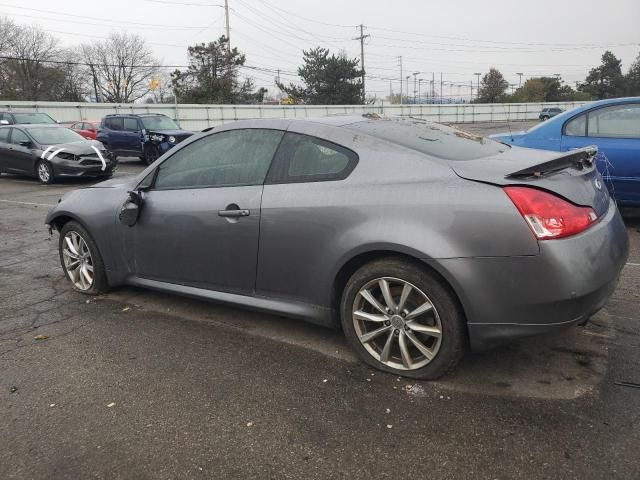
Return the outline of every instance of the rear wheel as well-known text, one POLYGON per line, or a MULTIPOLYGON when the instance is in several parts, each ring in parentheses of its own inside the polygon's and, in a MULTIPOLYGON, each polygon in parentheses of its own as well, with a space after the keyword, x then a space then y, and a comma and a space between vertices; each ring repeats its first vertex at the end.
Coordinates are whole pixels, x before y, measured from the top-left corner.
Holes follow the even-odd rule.
POLYGON ((44 160, 39 160, 36 165, 36 174, 40 182, 44 184, 51 184, 55 181, 53 169, 51 165, 48 161, 44 160))
POLYGON ((341 321, 347 339, 363 361, 372 366, 381 370, 408 377, 424 379, 435 379, 445 374, 456 365, 463 356, 465 341, 463 314, 453 294, 435 275, 415 264, 399 259, 384 259, 369 263, 354 273, 346 285, 341 302, 341 321))
POLYGON ((82 293, 95 295, 107 290, 107 283, 104 265, 97 246, 85 228, 77 222, 72 221, 65 224, 60 231, 59 242, 59 253, 61 264, 67 278, 72 284, 74 289, 82 293))

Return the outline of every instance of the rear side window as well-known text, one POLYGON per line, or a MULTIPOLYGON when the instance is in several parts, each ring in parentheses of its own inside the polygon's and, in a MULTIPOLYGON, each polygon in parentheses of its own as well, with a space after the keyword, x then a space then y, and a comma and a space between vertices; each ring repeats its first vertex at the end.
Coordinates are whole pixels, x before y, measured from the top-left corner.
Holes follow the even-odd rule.
POLYGON ((0 143, 7 143, 8 141, 10 128, 0 128, 0 143))
POLYGON ((311 136, 293 133, 286 133, 276 156, 273 168, 269 175, 268 183, 272 184, 281 183, 295 183, 340 180, 346 178, 356 165, 359 157, 352 151, 339 145, 311 136))
POLYGON ((105 120, 105 124, 106 128, 108 128, 112 130, 122 130, 123 128, 123 119, 121 118, 108 118, 105 120))
POLYGON ((588 123, 588 136, 610 138, 640 138, 640 104, 624 104, 622 105, 616 105, 599 109, 589 112, 588 123))
POLYGON ((586 114, 583 114, 569 121, 565 126, 565 135, 570 136, 585 136, 586 132, 586 114))
POLYGON ((127 117, 125 118, 124 119, 124 130, 131 131, 137 131, 138 129, 138 122, 136 118, 133 118, 127 117))

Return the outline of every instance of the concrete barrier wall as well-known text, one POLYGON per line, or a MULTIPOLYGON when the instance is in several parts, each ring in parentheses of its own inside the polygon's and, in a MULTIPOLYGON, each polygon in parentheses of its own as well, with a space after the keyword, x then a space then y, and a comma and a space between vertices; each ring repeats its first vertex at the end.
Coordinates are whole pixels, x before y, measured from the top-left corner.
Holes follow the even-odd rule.
POLYGON ((176 119, 184 129, 199 130, 236 120, 266 118, 307 118, 341 114, 354 114, 375 113, 385 115, 398 115, 419 117, 436 122, 454 123, 496 122, 536 120, 543 107, 558 107, 568 110, 582 105, 586 102, 528 103, 485 104, 401 105, 384 104, 374 105, 329 105, 325 106, 313 105, 257 105, 133 104, 3 101, 2 101, 0 101, 0 110, 27 111, 43 111, 61 122, 72 122, 82 120, 99 120, 108 113, 161 113, 176 119))

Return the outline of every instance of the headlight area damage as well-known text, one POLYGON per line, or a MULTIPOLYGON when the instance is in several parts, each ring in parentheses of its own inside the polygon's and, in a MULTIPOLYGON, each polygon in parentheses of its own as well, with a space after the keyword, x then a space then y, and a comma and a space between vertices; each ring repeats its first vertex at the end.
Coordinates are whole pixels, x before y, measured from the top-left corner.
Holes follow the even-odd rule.
POLYGON ((111 155, 100 142, 94 141, 83 141, 57 145, 48 146, 39 156, 40 159, 46 161, 51 165, 56 176, 67 176, 71 177, 90 176, 110 176, 114 171, 116 164, 111 155))

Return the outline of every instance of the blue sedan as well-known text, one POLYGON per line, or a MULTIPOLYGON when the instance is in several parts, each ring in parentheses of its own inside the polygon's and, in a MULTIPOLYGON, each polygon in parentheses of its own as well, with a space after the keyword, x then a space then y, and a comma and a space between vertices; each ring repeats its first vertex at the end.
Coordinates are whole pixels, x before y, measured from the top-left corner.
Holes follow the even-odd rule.
POLYGON ((493 135, 492 138, 506 143, 524 147, 558 151, 566 151, 595 144, 599 149, 598 166, 612 194, 619 204, 630 206, 640 206, 640 97, 629 97, 592 102, 573 110, 562 113, 536 126, 525 132, 509 133, 493 135))

